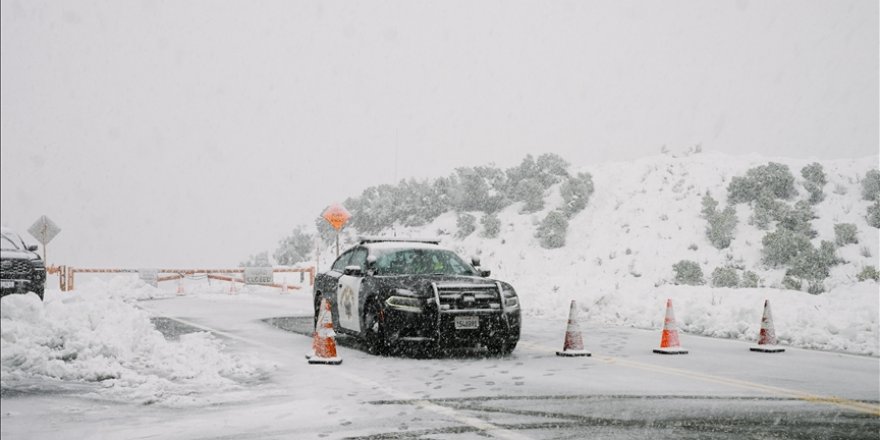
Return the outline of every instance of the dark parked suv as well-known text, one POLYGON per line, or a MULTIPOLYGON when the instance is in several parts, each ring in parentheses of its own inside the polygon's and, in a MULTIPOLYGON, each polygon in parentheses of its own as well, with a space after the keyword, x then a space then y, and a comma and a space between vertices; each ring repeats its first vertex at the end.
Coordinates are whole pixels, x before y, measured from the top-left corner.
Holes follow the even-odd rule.
POLYGON ((488 278, 490 272, 479 269, 479 260, 474 258, 470 265, 452 251, 440 246, 438 240, 412 240, 377 238, 362 238, 360 243, 339 256, 328 271, 317 274, 313 295, 316 319, 321 300, 326 298, 330 302, 335 332, 361 338, 373 353, 382 354, 410 347, 435 351, 447 348, 484 346, 492 353, 506 355, 513 351, 520 337, 521 317, 519 299, 513 287, 504 282, 488 278))
POLYGON ((35 253, 37 249, 36 245, 27 246, 17 233, 10 229, 3 227, 0 239, 0 287, 3 296, 12 293, 25 293, 29 291, 37 294, 42 301, 46 278, 46 270, 43 260, 35 253))

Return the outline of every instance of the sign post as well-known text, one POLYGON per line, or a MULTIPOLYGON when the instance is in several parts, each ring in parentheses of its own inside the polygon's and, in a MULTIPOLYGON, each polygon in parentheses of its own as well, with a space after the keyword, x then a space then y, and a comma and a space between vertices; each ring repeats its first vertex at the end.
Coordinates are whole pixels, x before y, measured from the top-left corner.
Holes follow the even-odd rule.
POLYGON ((56 224, 45 215, 43 215, 35 221, 33 225, 27 231, 43 245, 43 260, 48 267, 48 263, 46 257, 46 252, 47 244, 62 230, 56 224))
POLYGON ((351 215, 342 205, 337 203, 330 206, 323 212, 322 216, 336 231, 336 256, 339 257, 339 232, 341 229, 348 221, 351 217, 351 215))

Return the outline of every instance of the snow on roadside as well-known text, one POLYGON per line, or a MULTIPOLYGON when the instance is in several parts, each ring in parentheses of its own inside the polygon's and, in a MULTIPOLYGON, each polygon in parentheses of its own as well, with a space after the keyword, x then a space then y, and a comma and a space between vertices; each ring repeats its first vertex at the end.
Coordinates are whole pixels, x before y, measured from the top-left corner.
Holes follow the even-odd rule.
POLYGON ((0 382, 4 389, 26 390, 38 383, 41 391, 56 385, 59 391, 71 386, 90 385, 103 396, 148 404, 185 405, 196 400, 196 396, 217 400, 218 392, 240 390, 244 383, 258 381, 265 377, 272 366, 242 359, 225 351, 222 341, 205 331, 183 335, 176 341, 170 341, 154 328, 147 313, 130 302, 133 298, 160 294, 138 281, 133 282, 121 278, 105 282, 91 283, 84 288, 61 295, 49 290, 46 302, 42 302, 34 295, 8 295, 2 298, 0 352, 0 382))

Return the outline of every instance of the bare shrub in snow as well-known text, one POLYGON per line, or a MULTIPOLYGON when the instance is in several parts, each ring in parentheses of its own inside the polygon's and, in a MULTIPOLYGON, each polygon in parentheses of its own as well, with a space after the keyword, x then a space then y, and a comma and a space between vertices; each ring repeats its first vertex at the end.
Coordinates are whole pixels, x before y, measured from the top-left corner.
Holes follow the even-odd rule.
POLYGON ((718 267, 713 270, 711 277, 711 285, 714 287, 738 287, 740 283, 739 277, 736 268, 727 266, 728 267, 718 267))
POLYGON ((483 236, 487 238, 493 238, 497 237, 500 231, 501 221, 495 213, 486 213, 481 218, 480 222, 483 227, 483 236))
POLYGON ((857 279, 860 281, 865 281, 869 280, 880 281, 880 274, 877 269, 873 265, 868 265, 863 268, 857 275, 857 279))
POLYGON ((467 213, 458 213, 457 218, 456 225, 458 229, 456 236, 460 238, 463 238, 468 236, 476 230, 476 219, 474 215, 467 213))
POLYGON ((702 270, 698 263, 690 260, 682 260, 677 263, 673 264, 673 271, 675 272, 675 276, 674 280, 675 284, 694 285, 702 285, 705 283, 702 270))
POLYGON ((550 249, 564 247, 568 224, 568 220, 564 213, 557 210, 555 210, 548 213, 538 227, 535 235, 539 240, 541 246, 550 249))
POLYGON ((777 200, 768 192, 762 192, 756 199, 751 202, 753 213, 750 219, 750 223, 763 230, 767 229, 772 221, 778 221, 789 209, 785 203, 777 200))
POLYGON ((857 234, 858 230, 855 224, 843 223, 843 224, 834 224, 835 240, 835 244, 838 246, 844 246, 848 244, 858 244, 858 239, 857 234))
POLYGON ((728 186, 728 203, 746 203, 756 199, 762 191, 767 191, 776 198, 787 199, 793 197, 796 193, 794 186, 795 179, 787 165, 771 162, 766 165, 756 167, 748 170, 745 176, 734 176, 728 186))
POLYGON ((860 254, 862 257, 869 258, 872 256, 870 249, 866 246, 862 246, 860 249, 860 254))
POLYGON ((880 199, 880 170, 872 169, 867 172, 861 183, 862 185, 862 196, 864 200, 875 200, 880 199))

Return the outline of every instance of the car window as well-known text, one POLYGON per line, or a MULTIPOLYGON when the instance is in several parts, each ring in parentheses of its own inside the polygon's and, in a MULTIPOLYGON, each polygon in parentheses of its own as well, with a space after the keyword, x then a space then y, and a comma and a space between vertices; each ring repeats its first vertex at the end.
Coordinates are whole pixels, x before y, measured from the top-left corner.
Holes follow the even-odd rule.
POLYGON ((475 275, 473 268, 454 253, 448 250, 432 249, 402 249, 404 250, 387 251, 377 256, 376 269, 376 275, 431 274, 464 275, 475 275))
POLYGON ((348 266, 355 265, 364 268, 366 264, 367 250, 366 248, 357 248, 353 252, 351 257, 346 264, 348 266))
POLYGON ((353 251, 347 251, 340 256, 334 263, 332 266, 332 270, 342 272, 350 259, 352 255, 353 251))
POLYGON ((18 244, 16 240, 11 236, 3 233, 2 237, 0 247, 5 250, 17 250, 21 249, 18 244))

